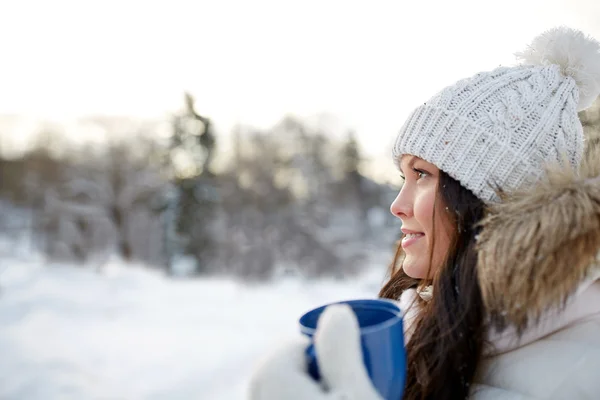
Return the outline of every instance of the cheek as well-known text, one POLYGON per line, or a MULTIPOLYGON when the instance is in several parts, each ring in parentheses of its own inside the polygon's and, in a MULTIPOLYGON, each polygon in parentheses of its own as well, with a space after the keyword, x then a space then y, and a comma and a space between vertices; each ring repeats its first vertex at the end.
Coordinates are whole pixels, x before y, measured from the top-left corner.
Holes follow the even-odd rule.
POLYGON ((435 201, 435 191, 427 191, 427 192, 420 194, 414 203, 413 211, 415 219, 416 219, 426 235, 429 236, 433 234, 432 230, 433 222, 433 213, 435 201))
POLYGON ((447 255, 452 242, 452 232, 453 230, 452 223, 445 206, 440 199, 436 202, 436 191, 432 190, 421 194, 415 202, 413 208, 415 219, 418 221, 421 228, 428 238, 427 242, 429 246, 433 245, 432 254, 432 272, 441 266, 447 255), (434 206, 435 208, 435 216, 434 215, 434 206), (435 217, 435 223, 433 221, 435 217))
POLYGON ((454 233, 455 229, 446 209, 443 206, 436 209, 435 232, 434 231, 435 239, 434 258, 438 264, 442 263, 449 251, 454 233))

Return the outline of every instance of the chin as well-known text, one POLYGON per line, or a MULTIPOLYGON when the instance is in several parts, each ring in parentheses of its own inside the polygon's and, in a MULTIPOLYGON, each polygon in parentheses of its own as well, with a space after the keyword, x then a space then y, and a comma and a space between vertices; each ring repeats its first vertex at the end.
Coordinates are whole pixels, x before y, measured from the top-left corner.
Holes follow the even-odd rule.
POLYGON ((410 277, 414 279, 424 279, 427 272, 427 268, 423 266, 418 265, 418 263, 413 263, 409 260, 405 260, 402 265, 403 271, 410 277))

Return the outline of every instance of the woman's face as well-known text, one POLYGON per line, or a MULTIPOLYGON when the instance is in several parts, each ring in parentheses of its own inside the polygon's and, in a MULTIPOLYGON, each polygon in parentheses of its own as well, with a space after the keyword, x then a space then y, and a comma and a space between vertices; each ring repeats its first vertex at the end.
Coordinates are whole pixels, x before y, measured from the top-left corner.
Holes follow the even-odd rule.
POLYGON ((448 252, 452 238, 452 223, 446 207, 441 198, 437 198, 440 170, 432 164, 412 155, 404 155, 401 160, 400 167, 404 183, 397 197, 391 205, 391 213, 401 219, 403 236, 402 245, 405 255, 402 267, 405 273, 412 278, 419 279, 432 278, 434 273, 442 264, 448 252))

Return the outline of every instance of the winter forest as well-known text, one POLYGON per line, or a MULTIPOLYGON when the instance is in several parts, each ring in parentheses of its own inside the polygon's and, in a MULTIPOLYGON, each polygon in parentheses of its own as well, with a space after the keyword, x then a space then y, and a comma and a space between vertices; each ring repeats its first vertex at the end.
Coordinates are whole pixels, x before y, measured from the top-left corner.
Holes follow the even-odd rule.
MULTIPOLYGON (((183 110, 166 123, 167 135, 150 135, 146 132, 130 132, 121 140, 60 155, 55 151, 60 137, 56 132, 42 132, 37 146, 19 158, 0 160, 2 212, 0 226, 6 235, 28 237, 33 251, 39 251, 50 261, 100 269, 115 254, 127 262, 140 263, 176 276, 233 275, 247 279, 260 280, 282 274, 295 274, 309 278, 324 276, 339 277, 352 275, 360 270, 368 250, 375 247, 384 252, 391 252, 398 227, 386 212, 397 188, 375 182, 360 173, 361 151, 351 131, 343 141, 335 141, 327 132, 311 128, 294 118, 285 118, 270 130, 258 131, 239 127, 233 134, 233 153, 218 170, 214 165, 221 149, 219 133, 214 130, 210 118, 196 109, 192 95, 186 94, 183 110), (28 216, 18 220, 15 215, 28 216)), ((110 121, 97 121, 108 129, 110 121)))

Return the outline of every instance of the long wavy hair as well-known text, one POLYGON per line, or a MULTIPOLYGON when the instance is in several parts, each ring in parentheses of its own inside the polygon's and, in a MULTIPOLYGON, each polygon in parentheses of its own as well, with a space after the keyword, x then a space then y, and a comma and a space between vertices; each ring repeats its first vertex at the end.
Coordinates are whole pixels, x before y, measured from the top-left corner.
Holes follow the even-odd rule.
POLYGON ((380 297, 398 299, 404 290, 433 285, 433 298, 427 302, 417 299, 422 309, 414 323, 414 330, 407 347, 407 378, 403 400, 444 399, 467 399, 484 343, 484 306, 478 282, 477 269, 476 240, 479 229, 478 223, 484 216, 485 204, 457 181, 441 171, 435 203, 441 201, 454 229, 450 246, 442 266, 433 269, 432 280, 416 280, 405 274, 401 266, 404 255, 399 244, 389 272, 390 278, 380 291, 380 297))

